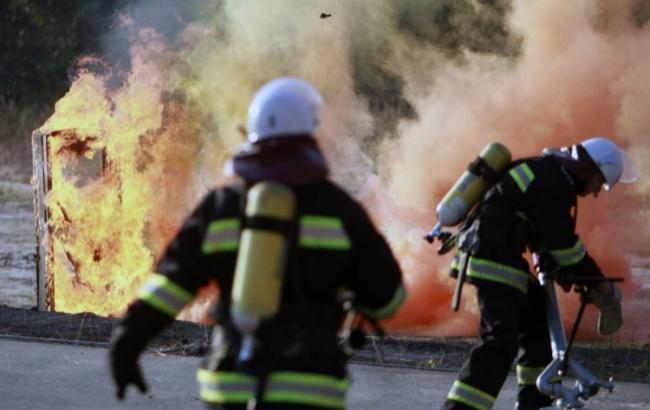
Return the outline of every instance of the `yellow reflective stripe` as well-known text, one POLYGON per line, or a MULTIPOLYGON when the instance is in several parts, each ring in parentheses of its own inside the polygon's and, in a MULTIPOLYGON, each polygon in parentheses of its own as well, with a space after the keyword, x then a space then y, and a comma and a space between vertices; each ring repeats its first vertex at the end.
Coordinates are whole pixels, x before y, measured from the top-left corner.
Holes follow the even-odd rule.
POLYGON ((452 269, 456 269, 457 271, 460 267, 460 257, 459 253, 457 253, 452 260, 450 267, 452 269))
POLYGON ((342 229, 343 227, 342 221, 338 217, 315 215, 303 215, 301 218, 301 225, 304 225, 317 228, 335 228, 342 229))
POLYGON ((495 397, 474 387, 456 380, 451 388, 447 397, 449 399, 457 401, 478 410, 490 410, 496 401, 495 397))
POLYGON ((523 163, 509 170, 509 174, 515 181, 522 192, 525 193, 529 185, 531 184, 535 177, 535 175, 527 164, 523 163))
POLYGON ((273 372, 269 378, 269 381, 289 382, 303 384, 325 386, 343 390, 347 389, 349 382, 347 379, 340 379, 335 377, 322 374, 301 372, 281 371, 273 372))
POLYGON ((193 294, 173 282, 161 274, 153 273, 147 281, 138 295, 139 299, 160 311, 170 316, 175 317, 186 304, 193 299, 193 294))
POLYGON ((300 246, 307 248, 317 248, 335 250, 349 250, 351 246, 348 236, 346 235, 342 221, 337 217, 314 215, 303 215, 300 220, 300 233, 299 242, 300 246))
POLYGON ((511 286, 525 293, 527 292, 529 276, 528 272, 522 271, 511 267, 507 265, 487 260, 474 257, 470 257, 466 274, 470 277, 496 282, 511 286))
POLYGON ((407 293, 403 286, 399 286, 394 293, 394 294, 390 301, 385 305, 377 309, 371 309, 364 307, 361 308, 362 313, 374 318, 379 319, 386 319, 394 315, 407 297, 407 293))
POLYGON ((197 370, 197 379, 200 381, 210 382, 225 383, 238 383, 242 382, 253 383, 255 382, 255 377, 246 374, 241 372, 236 372, 220 371, 216 372, 207 370, 202 368, 197 370))
MULTIPOLYGON (((349 384, 348 380, 320 374, 296 372, 273 372, 269 375, 268 382, 263 402, 281 402, 294 403, 332 408, 343 408, 345 403, 345 393, 349 384)), ((200 368, 197 372, 197 378, 200 384, 200 396, 205 402, 220 403, 244 403, 253 398, 257 384, 257 379, 241 372, 213 372, 200 368)))
POLYGON ((216 403, 245 403, 252 399, 254 395, 252 390, 247 392, 231 392, 231 393, 216 391, 208 390, 201 388, 200 391, 200 397, 203 401, 207 402, 216 403))
POLYGON ((338 409, 344 408, 345 400, 344 398, 340 399, 322 396, 317 394, 311 394, 303 392, 277 391, 268 391, 264 396, 264 402, 282 402, 317 406, 338 409))
POLYGON ((575 244, 572 247, 563 249, 549 250, 549 252, 554 258, 561 266, 567 266, 575 264, 579 262, 583 259, 586 254, 586 251, 583 244, 581 240, 577 240, 575 244))
MULTIPOLYGON (((516 369, 517 375, 517 380, 518 384, 523 385, 532 385, 536 384, 536 381, 540 374, 545 370, 546 366, 538 367, 528 367, 521 365, 517 365, 516 369)), ((561 382, 561 376, 557 375, 550 378, 550 382, 552 383, 561 382)))
POLYGON ((265 401, 272 402, 283 402, 304 404, 332 408, 343 408, 345 403, 345 393, 349 384, 347 379, 340 379, 330 376, 320 374, 297 372, 274 372, 269 377, 267 391, 264 397, 265 401))
POLYGON ((240 222, 239 218, 224 218, 226 219, 213 220, 208 226, 202 247, 202 252, 205 254, 220 252, 234 251, 238 249, 240 232, 240 222))
POLYGON ((540 367, 529 367, 521 365, 516 365, 517 380, 518 384, 523 385, 534 385, 538 376, 540 375, 545 368, 544 366, 540 367))
POLYGON ((200 368, 197 372, 197 377, 200 387, 200 395, 201 399, 207 402, 218 403, 244 403, 253 398, 256 385, 256 379, 243 373, 237 372, 213 372, 200 368))

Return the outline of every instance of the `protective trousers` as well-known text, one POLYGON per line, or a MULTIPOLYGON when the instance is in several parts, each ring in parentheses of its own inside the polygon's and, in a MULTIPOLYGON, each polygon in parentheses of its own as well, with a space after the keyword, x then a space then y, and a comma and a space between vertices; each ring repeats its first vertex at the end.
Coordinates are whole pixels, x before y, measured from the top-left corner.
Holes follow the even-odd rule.
POLYGON ((481 313, 480 328, 481 342, 471 350, 470 356, 463 366, 457 379, 454 383, 442 408, 446 410, 470 409, 475 410, 491 409, 517 355, 520 347, 522 352, 517 361, 518 397, 518 408, 529 410, 537 409, 549 405, 551 401, 549 397, 541 394, 535 386, 535 380, 552 358, 544 306, 545 296, 542 287, 531 280, 526 294, 517 290, 495 284, 477 284, 477 294, 481 313))

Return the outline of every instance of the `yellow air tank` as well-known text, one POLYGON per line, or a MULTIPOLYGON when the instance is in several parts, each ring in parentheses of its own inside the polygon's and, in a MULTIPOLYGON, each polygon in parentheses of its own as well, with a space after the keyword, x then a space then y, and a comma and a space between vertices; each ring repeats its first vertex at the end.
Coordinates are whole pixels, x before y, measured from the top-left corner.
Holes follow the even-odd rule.
POLYGON ((278 311, 283 286, 289 243, 287 232, 294 218, 295 210, 295 196, 289 188, 279 183, 267 182, 259 182, 248 190, 245 214, 247 222, 241 236, 231 296, 231 313, 235 326, 243 333, 244 337, 239 359, 245 361, 249 359, 253 349, 255 331, 262 320, 272 317, 278 311))
POLYGON ((454 226, 464 219, 472 208, 483 196, 494 181, 489 181, 496 177, 507 168, 511 161, 511 155, 507 147, 499 143, 494 142, 489 144, 485 147, 440 202, 436 209, 438 226, 454 226))

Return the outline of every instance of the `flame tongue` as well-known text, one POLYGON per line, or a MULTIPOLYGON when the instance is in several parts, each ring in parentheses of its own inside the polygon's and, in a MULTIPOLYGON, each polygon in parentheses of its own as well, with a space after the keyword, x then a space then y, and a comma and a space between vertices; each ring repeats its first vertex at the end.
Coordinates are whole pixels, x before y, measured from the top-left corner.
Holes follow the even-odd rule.
POLYGON ((53 275, 54 307, 57 311, 70 312, 90 311, 102 315, 121 313, 133 299, 153 266, 154 260, 190 206, 195 203, 200 192, 193 187, 191 176, 199 144, 189 113, 174 97, 163 100, 163 78, 155 64, 143 58, 134 58, 132 70, 123 87, 110 91, 105 84, 111 73, 95 74, 83 69, 72 85, 70 90, 57 104, 55 113, 41 129, 48 134, 48 169, 51 185, 46 199, 48 211, 48 274, 53 275))

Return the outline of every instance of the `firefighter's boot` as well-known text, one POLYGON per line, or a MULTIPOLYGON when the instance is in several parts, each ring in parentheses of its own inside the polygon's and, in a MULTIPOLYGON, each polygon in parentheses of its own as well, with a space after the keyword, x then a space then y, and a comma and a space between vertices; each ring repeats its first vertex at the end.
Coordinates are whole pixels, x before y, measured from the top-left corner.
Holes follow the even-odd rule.
POLYGON ((595 288, 592 288, 589 293, 590 299, 599 310, 598 325, 598 332, 602 335, 610 335, 619 330, 623 323, 621 308, 621 303, 622 295, 619 289, 615 286, 613 286, 614 291, 612 295, 607 295, 603 293, 595 288))

